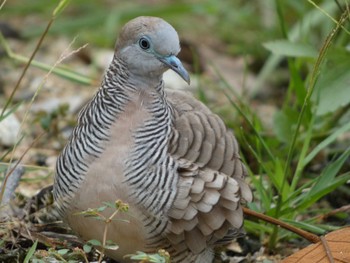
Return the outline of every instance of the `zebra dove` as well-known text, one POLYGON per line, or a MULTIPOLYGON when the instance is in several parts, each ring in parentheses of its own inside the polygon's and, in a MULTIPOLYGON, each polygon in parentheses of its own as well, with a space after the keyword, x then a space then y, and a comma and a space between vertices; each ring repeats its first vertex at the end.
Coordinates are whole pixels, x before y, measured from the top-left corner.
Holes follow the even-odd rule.
MULTIPOLYGON (((251 201, 252 194, 244 179, 247 173, 239 155, 238 145, 234 136, 225 126, 222 120, 205 106, 185 92, 164 90, 162 75, 167 69, 171 69, 189 83, 191 78, 176 55, 180 52, 179 38, 174 28, 162 19, 154 17, 138 17, 127 23, 122 29, 116 44, 114 58, 106 72, 100 88, 92 99, 80 112, 77 125, 57 161, 54 188, 54 196, 62 216, 72 229, 84 240, 96 239, 101 241, 103 237, 105 222, 77 214, 85 210, 102 206, 103 202, 111 202, 121 200, 129 205, 128 213, 119 213, 108 226, 107 240, 113 240, 120 248, 116 250, 106 250, 107 255, 121 262, 126 262, 124 256, 138 251, 155 252, 159 249, 164 249, 169 252, 172 262, 191 262, 210 263, 214 258, 214 247, 230 242, 240 231, 243 225, 242 200, 251 201)), ((103 211, 108 216, 109 210, 103 211)))

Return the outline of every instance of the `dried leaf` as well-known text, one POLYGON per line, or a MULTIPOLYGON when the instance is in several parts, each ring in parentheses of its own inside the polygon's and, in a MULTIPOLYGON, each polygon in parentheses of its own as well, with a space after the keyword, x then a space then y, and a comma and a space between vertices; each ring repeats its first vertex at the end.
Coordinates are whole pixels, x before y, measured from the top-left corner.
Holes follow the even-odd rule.
MULTIPOLYGON (((332 232, 325 236, 330 252, 333 258, 335 263, 339 263, 350 262, 350 227, 346 227, 332 232)), ((327 252, 325 246, 320 242, 311 245, 295 253, 282 261, 282 263, 328 263, 330 262, 327 256, 327 252)))

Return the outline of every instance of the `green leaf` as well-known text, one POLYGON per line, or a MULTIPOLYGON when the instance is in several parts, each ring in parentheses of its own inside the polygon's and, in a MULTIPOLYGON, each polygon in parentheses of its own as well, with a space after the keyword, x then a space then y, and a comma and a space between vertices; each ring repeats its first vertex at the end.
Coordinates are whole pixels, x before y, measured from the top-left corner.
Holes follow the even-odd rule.
POLYGON ((85 253, 90 253, 92 249, 92 248, 93 247, 88 244, 84 244, 83 249, 85 253))
POLYGON ((102 212, 108 207, 106 206, 102 206, 95 209, 97 210, 95 211, 102 212))
POLYGON ((111 240, 107 240, 105 245, 104 248, 107 249, 113 250, 117 250, 119 247, 115 242, 111 240))
POLYGON ((342 154, 338 159, 330 163, 323 171, 319 177, 314 179, 315 183, 314 184, 309 191, 306 191, 302 194, 297 197, 293 202, 292 206, 296 209, 305 209, 314 203, 322 197, 334 190, 339 186, 347 182, 350 178, 350 172, 340 175, 336 177, 337 174, 340 170, 344 163, 350 155, 350 148, 342 154))
POLYGON ((319 179, 315 185, 312 189, 311 192, 316 192, 326 186, 330 186, 332 185, 332 181, 340 170, 344 163, 348 158, 350 154, 350 148, 348 148, 338 159, 333 161, 324 169, 319 178, 319 179))
POLYGON ((105 245, 104 248, 107 249, 111 250, 115 250, 119 249, 119 246, 115 244, 111 244, 109 245, 105 245))
POLYGON ((89 240, 87 243, 92 245, 95 246, 102 246, 102 244, 99 240, 93 239, 89 240))
POLYGON ((244 229, 250 233, 254 233, 258 234, 262 232, 271 233, 272 233, 272 229, 271 225, 265 224, 259 223, 261 222, 256 222, 248 220, 245 220, 244 223, 244 229))
POLYGON ((148 254, 143 252, 137 251, 136 254, 131 255, 127 255, 127 257, 130 257, 130 259, 139 261, 143 261, 155 263, 166 263, 170 262, 169 256, 167 255, 160 254, 160 252, 156 254, 148 254))
POLYGON ((350 130, 350 122, 348 123, 347 123, 340 128, 337 129, 330 135, 320 143, 307 155, 303 161, 303 166, 305 167, 319 152, 325 148, 330 144, 336 140, 339 136, 346 132, 350 130))
POLYGON ((69 251, 69 249, 59 249, 61 250, 57 250, 57 253, 61 255, 64 255, 68 253, 69 251))
POLYGON ((29 263, 29 261, 34 254, 35 253, 38 242, 38 241, 37 239, 29 250, 23 262, 25 263, 29 263))
POLYGON ((315 85, 315 90, 312 99, 318 102, 316 113, 318 116, 323 115, 327 113, 333 112, 346 105, 350 103, 350 93, 349 89, 350 85, 350 55, 341 60, 336 62, 335 61, 324 66, 321 72, 315 85))
POLYGON ((106 206, 102 206, 102 207, 92 209, 90 208, 87 210, 80 212, 75 213, 75 215, 83 215, 85 217, 90 217, 103 220, 105 219, 98 213, 103 211, 107 208, 106 206))
POLYGON ((310 223, 297 221, 293 220, 283 219, 281 219, 285 222, 302 229, 313 233, 321 235, 325 234, 326 230, 322 228, 318 227, 315 225, 310 223))
POLYGON ((130 256, 130 259, 135 260, 142 260, 149 259, 149 257, 146 253, 139 251, 137 251, 136 254, 131 255, 127 255, 130 256))
POLYGON ((276 55, 280 55, 290 57, 305 57, 316 58, 318 54, 317 50, 312 46, 308 44, 300 43, 295 43, 288 40, 274 40, 276 41, 267 42, 263 44, 264 47, 271 52, 276 55))
POLYGON ((115 209, 115 202, 103 202, 103 204, 107 207, 114 209, 115 209))

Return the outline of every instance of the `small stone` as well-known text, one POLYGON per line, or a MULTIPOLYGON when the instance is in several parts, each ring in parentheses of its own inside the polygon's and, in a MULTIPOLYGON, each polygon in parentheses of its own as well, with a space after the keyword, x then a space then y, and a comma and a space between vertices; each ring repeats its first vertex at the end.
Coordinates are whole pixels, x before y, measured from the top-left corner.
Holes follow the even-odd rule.
MULTIPOLYGON (((0 122, 0 144, 4 146, 9 147, 14 146, 18 139, 17 137, 19 133, 20 129, 20 123, 15 114, 11 113, 11 114, 7 116, 2 120, 0 122)), ((2 112, 2 109, 0 109, 0 112, 2 112)))

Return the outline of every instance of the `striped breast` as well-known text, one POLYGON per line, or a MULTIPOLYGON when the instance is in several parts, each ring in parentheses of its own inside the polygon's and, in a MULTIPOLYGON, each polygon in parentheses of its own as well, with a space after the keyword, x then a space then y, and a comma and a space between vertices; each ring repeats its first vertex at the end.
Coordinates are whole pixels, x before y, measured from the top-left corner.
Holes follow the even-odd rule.
MULTIPOLYGON (((116 252, 110 251, 110 256, 121 259, 126 254, 133 253, 137 250, 150 251, 157 247, 164 247, 163 239, 161 235, 168 226, 167 213, 175 198, 177 189, 176 164, 173 159, 168 156, 168 140, 171 131, 172 115, 171 108, 167 105, 163 92, 163 82, 155 89, 138 92, 129 91, 123 101, 124 107, 119 107, 109 122, 109 118, 105 118, 106 127, 94 120, 96 113, 93 105, 98 103, 98 98, 103 96, 97 94, 93 100, 83 111, 81 115, 79 125, 75 130, 70 143, 66 147, 59 159, 57 166, 56 189, 56 200, 63 197, 67 197, 67 202, 62 202, 62 213, 68 223, 76 233, 86 240, 93 239, 102 239, 104 225, 102 221, 81 217, 77 217, 76 213, 92 208, 100 207, 105 201, 113 202, 119 199, 129 204, 130 208, 128 214, 118 215, 117 219, 126 219, 116 221, 109 225, 108 238, 117 243, 120 247, 116 252), (93 128, 100 138, 89 143, 93 147, 98 141, 98 146, 93 154, 87 153, 67 162, 68 158, 75 155, 84 148, 87 140, 88 132, 84 132, 84 124, 91 125, 91 119, 96 124, 93 128), (76 171, 75 164, 79 161, 79 157, 84 159, 84 170, 76 171), (65 168, 64 163, 71 166, 65 168)), ((108 107, 104 104, 104 111, 111 111, 108 107)))
POLYGON ((71 137, 59 156, 56 165, 56 171, 53 191, 56 204, 61 215, 64 216, 66 208, 69 207, 76 192, 79 188, 87 173, 91 164, 103 153, 106 142, 110 140, 110 127, 128 102, 129 99, 122 87, 128 78, 128 73, 125 64, 115 58, 106 73, 101 87, 91 101, 83 108, 79 114, 78 122, 72 133, 71 137), (113 95, 117 92, 118 96, 113 95))

